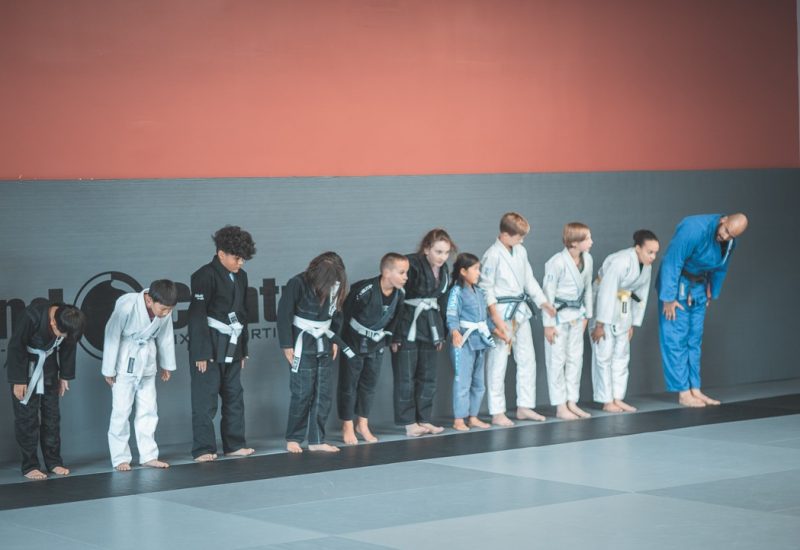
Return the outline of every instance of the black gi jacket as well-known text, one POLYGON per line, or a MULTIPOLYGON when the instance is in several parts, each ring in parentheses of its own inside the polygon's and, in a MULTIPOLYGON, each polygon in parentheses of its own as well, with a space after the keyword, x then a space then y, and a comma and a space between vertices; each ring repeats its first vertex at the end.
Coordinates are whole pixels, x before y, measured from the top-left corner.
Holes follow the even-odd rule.
MULTIPOLYGON (((439 310, 430 310, 421 314, 418 318, 416 326, 416 342, 420 342, 436 344, 445 340, 447 336, 444 326, 447 294, 450 284, 450 277, 445 264, 440 270, 440 278, 437 284, 428 260, 422 253, 407 254, 409 262, 408 280, 404 288, 406 300, 418 298, 435 298, 439 304, 439 310), (432 323, 436 328, 438 333, 438 340, 434 342, 432 337, 431 328, 432 323)), ((389 328, 393 333, 392 342, 400 342, 405 341, 412 321, 415 307, 405 304, 397 316, 395 325, 389 328)))
MULTIPOLYGON (((303 272, 292 277, 282 291, 278 306, 277 317, 277 325, 279 341, 281 349, 294 348, 296 338, 301 330, 293 325, 294 315, 314 321, 326 321, 332 318, 331 331, 337 334, 341 332, 342 314, 330 302, 330 297, 326 298, 321 306, 317 296, 305 280, 305 273, 303 272)), ((317 355, 318 350, 315 338, 307 333, 303 335, 303 355, 317 355)), ((330 354, 331 350, 331 343, 329 338, 322 337, 323 353, 330 354)))
POLYGON ((198 361, 209 360, 224 362, 229 337, 208 326, 207 317, 211 317, 225 324, 230 324, 229 313, 234 312, 238 320, 244 327, 232 355, 234 362, 248 356, 248 338, 246 300, 248 281, 246 272, 241 269, 234 276, 234 282, 230 278, 230 273, 221 263, 216 254, 210 263, 203 266, 191 275, 191 285, 192 297, 189 308, 188 330, 189 334, 189 356, 192 366, 198 361))
POLYGON ((344 340, 353 351, 360 354, 370 354, 387 345, 385 339, 377 342, 359 334, 350 326, 350 319, 354 318, 362 325, 372 330, 381 330, 391 325, 398 313, 403 307, 404 293, 403 289, 394 289, 389 299, 391 301, 384 312, 383 294, 380 285, 380 276, 359 281, 352 286, 344 304, 342 336, 344 340))

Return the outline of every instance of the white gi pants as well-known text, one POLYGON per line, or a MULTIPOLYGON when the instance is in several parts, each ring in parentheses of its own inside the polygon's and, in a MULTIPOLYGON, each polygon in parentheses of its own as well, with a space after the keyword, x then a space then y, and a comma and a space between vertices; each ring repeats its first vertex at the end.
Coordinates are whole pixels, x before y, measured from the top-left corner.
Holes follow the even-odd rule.
MULTIPOLYGON (((518 407, 534 408, 536 397, 536 362, 533 344, 531 326, 529 321, 525 321, 518 328, 513 340, 512 351, 517 368, 516 390, 518 407)), ((488 349, 486 364, 489 413, 492 415, 506 413, 505 384, 505 377, 508 359, 508 345, 503 341, 496 339, 496 347, 488 349)), ((511 328, 511 321, 507 321, 507 325, 511 328)))
POLYGON ((604 403, 609 403, 616 399, 624 399, 626 392, 629 373, 628 367, 630 358, 630 343, 627 330, 618 335, 612 334, 611 328, 607 326, 605 332, 605 338, 592 343, 592 365, 593 397, 595 402, 604 403))
POLYGON ((568 401, 576 403, 579 399, 580 382, 583 362, 584 340, 583 328, 584 320, 580 318, 572 322, 558 324, 555 328, 558 333, 552 345, 545 339, 545 353, 550 401, 553 406, 562 405, 568 401))
POLYGON ((134 419, 134 426, 137 445, 139 452, 139 462, 142 464, 158 458, 158 448, 154 439, 154 435, 158 421, 155 379, 155 375, 143 377, 137 386, 136 377, 118 374, 112 389, 112 410, 108 434, 108 439, 112 465, 115 467, 124 462, 130 463, 132 458, 129 444, 130 432, 130 424, 129 419, 135 402, 136 411, 134 419))

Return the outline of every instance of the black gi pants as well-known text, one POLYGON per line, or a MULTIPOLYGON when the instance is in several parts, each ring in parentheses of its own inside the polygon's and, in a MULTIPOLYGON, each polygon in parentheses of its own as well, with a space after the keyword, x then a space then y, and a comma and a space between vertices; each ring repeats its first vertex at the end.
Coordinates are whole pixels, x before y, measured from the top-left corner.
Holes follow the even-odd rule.
POLYGON ((63 464, 60 452, 60 433, 59 384, 44 385, 44 394, 32 394, 27 405, 23 405, 13 394, 13 385, 11 385, 12 395, 11 399, 15 418, 15 436, 21 452, 22 462, 21 466, 23 475, 37 469, 41 470, 38 458, 38 448, 40 444, 47 472, 63 464))
POLYGON ((220 427, 224 454, 234 452, 245 447, 245 427, 243 393, 241 382, 241 360, 236 360, 231 363, 208 362, 206 371, 202 374, 195 365, 190 365, 193 442, 192 454, 194 458, 207 454, 217 453, 216 437, 213 422, 218 409, 218 399, 222 400, 220 427))
POLYGON ((432 410, 436 387, 437 365, 438 352, 432 344, 421 342, 408 342, 404 341, 398 351, 392 354, 392 365, 394 377, 394 401, 395 421, 396 425, 407 425, 415 423, 430 423, 432 418, 432 410))
POLYGON ((317 356, 313 354, 304 354, 301 358, 298 371, 290 373, 290 388, 291 394, 286 433, 286 440, 301 443, 306 437, 310 445, 325 443, 325 425, 332 405, 331 392, 331 385, 333 362, 329 355, 317 356))
POLYGON ((337 395, 337 405, 339 418, 344 421, 352 421, 355 415, 364 418, 368 418, 374 396, 383 359, 383 352, 385 348, 381 348, 370 354, 358 354, 352 359, 343 354, 340 362, 337 395))

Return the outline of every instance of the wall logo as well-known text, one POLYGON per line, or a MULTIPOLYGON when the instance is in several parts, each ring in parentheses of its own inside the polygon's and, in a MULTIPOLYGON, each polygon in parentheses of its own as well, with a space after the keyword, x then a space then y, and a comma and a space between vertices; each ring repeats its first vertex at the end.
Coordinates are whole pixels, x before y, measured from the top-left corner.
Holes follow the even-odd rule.
POLYGON ((140 292, 144 289, 134 278, 124 273, 116 271, 107 271, 94 276, 81 287, 77 294, 74 304, 86 315, 87 323, 83 338, 80 341, 80 345, 88 354, 97 359, 102 359, 102 354, 105 326, 111 316, 117 299, 124 294, 132 292, 140 292))

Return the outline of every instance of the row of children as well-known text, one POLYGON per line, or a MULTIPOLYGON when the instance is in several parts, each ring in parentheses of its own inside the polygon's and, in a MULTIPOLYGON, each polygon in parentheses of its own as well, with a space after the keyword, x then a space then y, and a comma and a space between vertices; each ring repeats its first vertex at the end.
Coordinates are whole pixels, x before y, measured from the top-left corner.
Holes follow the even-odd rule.
MULTIPOLYGON (((636 410, 623 401, 627 384, 630 337, 642 321, 650 283, 650 271, 660 243, 653 233, 644 229, 634 233, 634 246, 609 256, 592 281, 591 232, 583 223, 566 224, 563 236, 565 248, 546 263, 543 288, 536 280, 522 243, 531 228, 522 216, 511 211, 501 218, 499 238, 481 258, 468 253, 458 254, 451 274, 445 264, 457 247, 443 228, 427 232, 416 252, 406 256, 390 252, 381 259, 379 276, 354 283, 348 292, 345 265, 334 251, 314 257, 305 271, 291 278, 280 294, 277 323, 279 342, 290 370, 290 403, 286 433, 287 451, 300 454, 304 440, 311 451, 337 452, 339 448, 325 441, 325 426, 330 411, 333 360, 340 359, 337 402, 345 444, 378 441, 367 424, 385 348, 390 347, 394 381, 394 420, 411 436, 441 433, 445 428, 433 424, 432 411, 436 387, 437 355, 451 335, 454 429, 489 428, 478 416, 487 378, 491 424, 511 427, 505 400, 505 371, 511 353, 517 366, 517 420, 545 420, 535 409, 536 364, 530 322, 537 308, 544 310, 545 347, 550 398, 560 419, 576 419, 590 416, 577 406, 585 330, 591 321, 594 397, 610 413, 636 410)), ((245 295, 249 283, 242 265, 256 253, 250 233, 228 225, 215 234, 216 255, 192 275, 189 320, 193 458, 200 463, 218 459, 214 420, 221 397, 221 451, 230 456, 248 456, 255 451, 245 443, 243 392, 240 377, 249 355, 245 295)), ((142 466, 168 468, 159 458, 154 436, 158 419, 155 384, 158 366, 165 382, 176 368, 171 313, 178 299, 175 284, 168 280, 156 280, 144 291, 121 296, 106 326, 102 372, 112 391, 112 411, 108 434, 112 465, 119 471, 131 470, 129 419, 135 403, 134 427, 142 466)), ((78 308, 62 304, 36 303, 27 308, 10 341, 7 364, 14 400, 16 437, 22 453, 22 474, 31 479, 46 479, 37 457, 37 441, 41 442, 46 471, 67 475, 60 454, 58 398, 63 396, 75 374, 75 348, 86 319, 78 308)))

